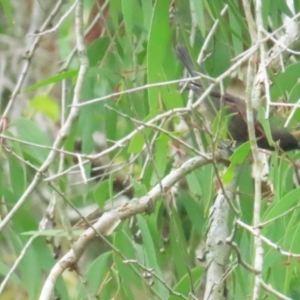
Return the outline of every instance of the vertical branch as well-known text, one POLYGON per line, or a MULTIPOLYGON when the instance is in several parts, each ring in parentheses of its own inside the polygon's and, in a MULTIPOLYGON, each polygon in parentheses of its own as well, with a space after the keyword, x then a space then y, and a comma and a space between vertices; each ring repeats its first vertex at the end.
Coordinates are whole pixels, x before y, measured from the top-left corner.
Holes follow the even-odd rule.
POLYGON ((205 289, 204 300, 218 300, 225 299, 227 293, 225 276, 230 254, 230 248, 226 243, 226 239, 229 235, 228 220, 231 206, 229 202, 234 200, 237 183, 238 168, 236 168, 235 176, 231 183, 224 186, 224 189, 220 189, 215 200, 214 204, 211 208, 210 213, 210 219, 211 221, 207 236, 206 247, 207 254, 206 255, 207 266, 206 275, 206 285, 205 289))
MULTIPOLYGON (((260 85, 254 85, 254 78, 255 70, 251 58, 248 65, 247 80, 247 97, 246 101, 247 109, 247 120, 249 137, 253 158, 253 166, 254 186, 255 190, 254 197, 253 225, 255 228, 256 233, 254 236, 254 269, 259 272, 255 275, 255 279, 253 291, 253 300, 259 298, 260 285, 261 279, 261 274, 263 262, 263 249, 260 237, 260 230, 257 225, 260 223, 261 205, 261 182, 263 167, 262 157, 260 155, 256 142, 255 127, 253 113, 253 104, 258 102, 260 85)), ((257 39, 254 40, 255 35, 252 35, 252 44, 262 43, 262 31, 263 25, 261 12, 262 10, 262 5, 260 0, 256 0, 256 5, 255 9, 256 15, 256 28, 257 32, 256 35, 257 39)), ((248 7, 244 6, 245 11, 247 11, 248 7)), ((259 45, 261 51, 262 44, 259 45)))

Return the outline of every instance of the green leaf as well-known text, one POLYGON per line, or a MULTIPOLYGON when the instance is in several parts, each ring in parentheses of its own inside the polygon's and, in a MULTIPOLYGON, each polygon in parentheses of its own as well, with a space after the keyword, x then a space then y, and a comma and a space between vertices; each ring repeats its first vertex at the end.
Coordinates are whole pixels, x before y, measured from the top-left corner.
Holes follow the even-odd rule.
MULTIPOLYGON (((178 90, 174 90, 174 88, 175 86, 171 87, 162 87, 161 89, 163 102, 167 110, 171 110, 171 109, 183 107, 183 102, 180 94, 178 90)), ((167 82, 167 79, 166 80, 167 82)))
POLYGON ((145 141, 144 142, 144 137, 142 133, 138 132, 131 140, 131 141, 128 148, 128 153, 140 153, 142 151, 145 141))
MULTIPOLYGON (((47 137, 45 133, 41 131, 37 124, 27 119, 20 118, 15 120, 11 123, 11 126, 16 127, 17 131, 17 137, 22 140, 28 142, 43 146, 50 146, 50 142, 47 137)), ((21 144, 22 150, 24 154, 26 154, 25 158, 29 158, 31 161, 35 161, 42 164, 47 157, 50 150, 38 147, 39 146, 32 146, 24 144, 21 144)))
MULTIPOLYGON (((11 267, 6 266, 1 260, 0 263, 0 272, 1 276, 5 276, 10 272, 11 268, 11 267)), ((22 285, 22 283, 19 277, 16 273, 16 272, 11 274, 10 279, 11 280, 13 284, 20 285, 22 285)), ((3 259, 3 256, 2 257, 3 259)))
MULTIPOLYGON (((89 267, 86 275, 85 278, 88 282, 89 290, 93 295, 97 294, 98 291, 100 286, 104 283, 107 276, 109 276, 111 264, 112 264, 112 252, 106 252, 101 255, 92 262, 89 267)), ((82 286, 80 283, 78 295, 77 299, 82 299, 86 297, 86 287, 82 286)))
POLYGON ((241 15, 240 16, 237 8, 238 6, 238 0, 233 0, 229 2, 229 9, 228 11, 230 26, 232 38, 234 52, 236 56, 243 52, 243 42, 244 42, 242 37, 243 33, 243 29, 245 29, 241 24, 242 20, 241 15))
POLYGON ((45 80, 39 82, 29 87, 22 91, 23 93, 35 90, 39 88, 62 81, 62 80, 76 77, 78 73, 78 70, 69 70, 71 71, 64 72, 57 75, 55 75, 45 80))
POLYGON ((193 12, 195 13, 196 21, 198 25, 201 32, 202 36, 205 36, 206 34, 206 26, 205 21, 204 8, 203 1, 201 0, 192 0, 193 4, 193 12))
POLYGON ((264 28, 267 28, 269 23, 267 22, 269 22, 268 18, 270 17, 269 12, 271 6, 271 2, 275 2, 271 0, 266 0, 262 2, 262 15, 264 28))
POLYGON ((87 53, 89 60, 89 69, 92 69, 96 66, 95 70, 98 70, 99 72, 99 65, 98 67, 99 62, 101 62, 105 54, 110 43, 110 39, 107 37, 101 37, 103 38, 96 39, 88 48, 87 53))
POLYGON ((214 41, 211 54, 205 62, 205 64, 210 75, 214 77, 218 76, 227 70, 230 66, 230 58, 231 60, 230 50, 227 37, 224 37, 222 32, 220 31, 222 30, 217 30, 217 34, 214 40, 214 41))
POLYGON ((144 258, 142 250, 142 246, 136 244, 132 235, 131 230, 128 225, 128 222, 124 222, 117 230, 114 235, 113 241, 114 247, 122 253, 123 258, 119 256, 117 252, 113 251, 113 257, 115 265, 116 270, 121 281, 122 289, 121 293, 126 294, 126 298, 122 299, 134 299, 133 292, 139 291, 141 296, 145 296, 141 298, 146 300, 150 288, 145 285, 141 275, 136 274, 133 269, 136 269, 136 265, 133 263, 124 263, 123 256, 125 259, 130 260, 130 259, 137 260, 144 264, 144 258))
POLYGON ((95 189, 93 195, 94 193, 94 199, 101 209, 103 209, 105 202, 109 199, 110 199, 111 192, 110 191, 110 183, 109 179, 106 179, 99 183, 95 189))
MULTIPOLYGON (((131 42, 132 38, 132 34, 133 24, 132 25, 134 13, 133 9, 135 1, 133 0, 122 0, 122 9, 125 27, 126 29, 126 35, 127 37, 131 42)), ((132 43, 128 44, 131 45, 131 44, 132 43)))
POLYGON ((33 247, 28 247, 30 248, 26 250, 26 254, 25 256, 22 260, 20 264, 20 268, 23 275, 22 278, 24 287, 26 287, 26 290, 28 294, 28 299, 37 299, 38 297, 39 291, 39 287, 41 283, 41 278, 40 274, 41 270, 41 266, 40 262, 36 259, 36 255, 34 250, 33 247))
MULTIPOLYGON (((169 49, 168 48, 170 39, 170 35, 169 8, 171 1, 169 0, 164 0, 162 1, 156 1, 153 13, 147 53, 147 66, 148 84, 153 83, 161 81, 163 73, 162 66, 165 59, 168 54, 169 49)), ((148 98, 150 110, 151 115, 155 114, 158 109, 159 101, 160 87, 148 89, 148 98)))
POLYGON ((12 191, 17 199, 18 198, 24 193, 26 186, 26 174, 24 165, 20 160, 13 156, 9 155, 8 156, 9 167, 10 175, 10 179, 12 190, 12 191))
MULTIPOLYGON (((194 283, 194 290, 198 290, 198 289, 200 285, 200 280, 202 277, 204 273, 204 268, 199 267, 195 267, 197 268, 192 269, 190 274, 193 282, 191 282, 191 277, 190 279, 189 274, 185 274, 176 285, 175 288, 175 292, 179 293, 187 297, 189 296, 191 289, 191 284, 194 283)), ((178 296, 172 295, 167 299, 170 300, 178 300, 178 296)))
POLYGON ((201 186, 201 201, 203 201, 203 205, 206 209, 210 206, 213 195, 214 177, 215 176, 214 169, 212 165, 206 165, 194 171, 194 175, 195 174, 197 179, 201 186))
POLYGON ((241 166, 239 173, 238 179, 239 183, 239 191, 240 205, 241 211, 243 218, 243 220, 249 224, 252 222, 253 218, 253 197, 254 199, 253 191, 254 193, 253 179, 251 175, 252 171, 252 165, 249 161, 245 161, 241 166))
POLYGON ((145 185, 133 178, 131 178, 131 182, 133 186, 134 192, 134 196, 137 197, 141 197, 147 194, 147 189, 145 185))
POLYGON ((142 216, 137 214, 137 219, 142 236, 143 240, 143 246, 145 251, 145 255, 147 267, 156 267, 157 265, 157 259, 156 254, 157 252, 149 229, 149 225, 148 223, 152 221, 148 219, 151 217, 142 216))
POLYGON ((265 118, 265 109, 262 107, 261 107, 258 112, 257 120, 258 118, 258 120, 262 125, 267 138, 268 142, 271 146, 275 146, 275 142, 277 141, 273 141, 270 124, 269 123, 268 119, 265 118))
POLYGON ((229 159, 232 164, 239 164, 243 163, 248 156, 250 152, 251 148, 250 149, 250 144, 251 143, 247 142, 245 143, 244 143, 237 148, 231 156, 230 159, 229 159))
MULTIPOLYGON (((63 230, 44 230, 42 231, 29 231, 20 233, 21 235, 28 236, 33 236, 35 235, 49 237, 67 237, 67 233, 63 230)), ((84 230, 74 230, 71 232, 75 235, 73 236, 80 236, 83 232, 84 234, 84 230)))
POLYGON ((193 171, 193 172, 187 175, 186 178, 188 184, 189 190, 193 193, 197 195, 201 195, 202 190, 201 186, 199 182, 195 171, 193 171))
POLYGON ((286 15, 291 18, 294 16, 290 9, 289 8, 287 4, 284 0, 278 0, 277 3, 278 3, 278 7, 281 13, 286 15))
POLYGON ((297 103, 299 99, 300 88, 300 84, 298 81, 293 87, 290 94, 289 99, 289 103, 297 103))
POLYGON ((0 3, 1 3, 5 14, 7 18, 11 24, 12 25, 14 25, 13 13, 14 13, 13 10, 13 6, 10 0, 1 0, 0 3))
POLYGON ((215 117, 213 123, 212 127, 213 133, 214 138, 218 140, 226 140, 228 133, 228 124, 232 116, 232 114, 230 114, 228 115, 226 111, 227 110, 225 106, 224 108, 217 112, 215 117))
POLYGON ((170 231, 171 253, 171 255, 174 260, 174 264, 176 273, 176 277, 179 278, 183 277, 186 273, 189 266, 188 256, 187 252, 188 248, 184 232, 184 228, 187 224, 182 221, 182 215, 181 215, 173 209, 171 208, 170 215, 171 213, 170 231))
POLYGON ((106 138, 113 141, 117 140, 118 137, 117 134, 118 115, 113 111, 107 108, 105 110, 105 126, 106 138))
MULTIPOLYGON (((162 277, 163 275, 157 260, 157 256, 158 252, 156 250, 155 244, 150 231, 151 227, 155 225, 153 222, 153 218, 145 216, 137 215, 137 219, 139 227, 140 228, 143 241, 143 248, 146 261, 145 262, 146 267, 152 268, 154 269, 157 276, 162 277)), ((153 278, 155 281, 154 288, 157 293, 164 299, 167 297, 168 293, 167 289, 165 287, 162 283, 158 281, 153 278)))
POLYGON ((82 142, 82 152, 86 154, 90 153, 94 150, 95 146, 94 137, 93 139, 93 134, 101 129, 103 125, 103 117, 104 109, 101 111, 103 107, 102 105, 93 104, 85 106, 80 109, 79 117, 76 128, 77 128, 77 134, 82 142))
POLYGON ((262 218, 264 222, 279 216, 288 209, 299 200, 300 188, 298 188, 290 192, 277 202, 269 207, 262 218))
POLYGON ((53 100, 52 98, 45 94, 40 94, 34 97, 30 102, 31 106, 55 122, 59 121, 59 108, 58 103, 53 100))
POLYGON ((199 201, 193 198, 187 193, 183 191, 180 194, 179 198, 179 202, 183 205, 188 215, 188 216, 191 221, 193 226, 197 231, 200 235, 203 235, 204 216, 205 218, 203 208, 201 208, 199 201))
POLYGON ((152 16, 153 6, 153 1, 151 0, 142 0, 142 7, 144 23, 144 28, 148 33, 150 30, 152 16))
POLYGON ((156 139, 155 146, 155 154, 154 161, 155 167, 152 178, 151 183, 153 185, 159 181, 164 176, 167 164, 168 159, 169 147, 168 142, 169 144, 170 139, 167 135, 163 134, 159 134, 161 135, 156 139))
POLYGON ((286 71, 279 74, 279 75, 274 78, 273 79, 273 84, 270 91, 271 95, 271 98, 274 100, 278 99, 281 96, 285 96, 285 94, 290 92, 292 89, 297 83, 299 78, 299 74, 300 62, 296 62, 288 66, 285 70, 286 71))
POLYGON ((227 184, 229 184, 232 180, 234 176, 235 172, 235 168, 238 164, 242 164, 248 156, 250 152, 251 148, 250 147, 250 142, 245 142, 247 143, 244 143, 236 149, 229 159, 231 163, 230 164, 228 168, 226 170, 222 177, 223 182, 227 184))

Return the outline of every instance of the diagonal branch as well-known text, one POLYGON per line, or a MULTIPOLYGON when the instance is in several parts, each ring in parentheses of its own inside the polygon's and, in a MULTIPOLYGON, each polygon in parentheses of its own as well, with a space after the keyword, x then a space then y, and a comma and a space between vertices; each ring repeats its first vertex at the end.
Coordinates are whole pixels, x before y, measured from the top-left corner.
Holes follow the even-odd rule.
POLYGON ((195 157, 183 163, 181 167, 173 171, 164 178, 145 195, 143 197, 132 199, 118 209, 112 210, 103 214, 93 226, 88 228, 78 239, 73 245, 72 249, 61 258, 52 269, 45 283, 41 293, 40 299, 46 300, 50 298, 54 288, 56 281, 63 272, 68 269, 74 267, 85 250, 87 245, 96 237, 101 234, 111 234, 121 221, 138 214, 151 212, 157 200, 162 194, 162 192, 165 193, 176 183, 194 170, 210 163, 215 159, 218 161, 225 159, 224 154, 217 152, 213 156, 209 154, 207 158, 203 157, 195 157))

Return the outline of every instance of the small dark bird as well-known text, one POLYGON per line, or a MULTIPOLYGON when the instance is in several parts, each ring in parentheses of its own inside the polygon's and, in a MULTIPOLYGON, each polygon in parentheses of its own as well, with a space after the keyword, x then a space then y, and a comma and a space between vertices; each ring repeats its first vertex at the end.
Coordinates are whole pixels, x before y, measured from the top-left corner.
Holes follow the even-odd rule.
MULTIPOLYGON (((239 144, 249 141, 248 127, 246 121, 246 103, 241 99, 228 94, 222 94, 217 91, 212 91, 207 99, 204 100, 208 110, 214 114, 224 108, 227 114, 231 116, 228 126, 228 130, 229 136, 239 144)), ((294 136, 286 130, 282 128, 271 128, 272 138, 274 142, 279 142, 279 146, 281 150, 286 151, 300 149, 300 144, 294 136)), ((254 124, 258 147, 268 150, 274 150, 275 148, 269 144, 262 125, 257 119, 257 112, 254 111, 254 124)), ((186 48, 181 46, 177 48, 177 56, 188 71, 193 77, 198 75, 188 52, 186 48)), ((204 89, 199 83, 193 82, 191 88, 200 94, 203 94, 204 89)))

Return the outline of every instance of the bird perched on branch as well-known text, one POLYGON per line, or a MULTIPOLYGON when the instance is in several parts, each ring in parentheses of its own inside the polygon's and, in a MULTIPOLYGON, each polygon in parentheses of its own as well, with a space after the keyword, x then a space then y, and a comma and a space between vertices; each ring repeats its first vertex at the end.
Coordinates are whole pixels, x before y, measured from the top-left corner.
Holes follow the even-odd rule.
MULTIPOLYGON (((204 101, 207 109, 215 115, 219 111, 224 108, 227 115, 231 115, 228 126, 228 130, 229 136, 239 144, 246 142, 249 140, 248 128, 246 120, 246 103, 241 99, 228 94, 222 94, 217 91, 212 91, 204 101)), ((273 141, 278 143, 281 150, 286 151, 300 149, 300 145, 296 138, 284 128, 271 128, 271 133, 273 141)), ((274 146, 270 145, 268 141, 262 125, 257 119, 257 112, 254 110, 254 124, 258 147, 268 150, 274 150, 274 146)), ((188 71, 193 78, 198 75, 194 67, 193 63, 187 50, 185 47, 179 46, 177 49, 177 56, 188 71)), ((204 89, 199 83, 195 82, 191 85, 193 90, 201 95, 203 93, 204 89)))

